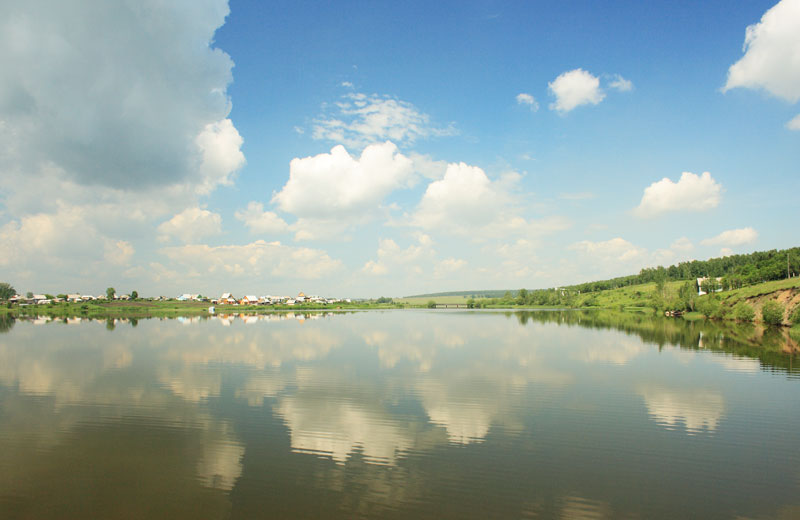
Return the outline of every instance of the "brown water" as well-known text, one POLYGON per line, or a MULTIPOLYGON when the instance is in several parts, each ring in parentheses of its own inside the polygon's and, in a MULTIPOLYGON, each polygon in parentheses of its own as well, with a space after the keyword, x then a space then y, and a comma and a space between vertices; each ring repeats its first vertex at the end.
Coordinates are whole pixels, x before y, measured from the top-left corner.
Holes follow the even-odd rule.
POLYGON ((506 313, 438 310, 315 315, 276 314, 263 317, 93 322, 75 320, 4 323, 0 337, 0 518, 796 518, 800 518, 800 379, 795 358, 783 352, 797 346, 780 330, 656 319, 628 314, 569 312, 506 313))

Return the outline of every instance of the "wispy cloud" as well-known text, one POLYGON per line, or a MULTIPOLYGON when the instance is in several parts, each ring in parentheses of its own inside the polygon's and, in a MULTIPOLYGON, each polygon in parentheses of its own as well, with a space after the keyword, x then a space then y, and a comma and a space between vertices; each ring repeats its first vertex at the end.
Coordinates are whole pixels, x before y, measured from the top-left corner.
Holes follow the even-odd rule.
POLYGON ((539 104, 531 94, 525 93, 521 93, 516 96, 516 100, 517 104, 529 107, 532 112, 536 112, 539 108, 539 104))
POLYGON ((399 145, 410 144, 421 138, 453 135, 457 133, 453 125, 442 127, 432 125, 429 115, 422 112, 410 103, 388 96, 382 96, 375 94, 352 93, 344 95, 339 102, 326 106, 326 113, 314 121, 312 135, 314 139, 332 141, 353 148, 362 148, 373 143, 390 140, 399 145))
POLYGON ((616 90, 622 92, 627 92, 633 90, 633 84, 631 81, 624 78, 618 74, 614 74, 611 81, 608 83, 608 87, 616 90))

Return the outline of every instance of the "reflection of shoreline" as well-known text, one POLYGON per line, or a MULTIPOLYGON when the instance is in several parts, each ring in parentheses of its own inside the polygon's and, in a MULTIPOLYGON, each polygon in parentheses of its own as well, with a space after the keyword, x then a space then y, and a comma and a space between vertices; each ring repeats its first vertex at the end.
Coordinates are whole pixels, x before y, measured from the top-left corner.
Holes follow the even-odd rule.
POLYGON ((228 325, 235 321, 241 321, 246 324, 250 324, 263 321, 268 322, 272 321, 295 320, 302 321, 313 320, 346 314, 342 312, 324 311, 309 311, 305 312, 276 312, 255 314, 243 312, 235 313, 219 313, 209 316, 181 316, 136 318, 126 317, 85 317, 81 316, 59 317, 45 315, 33 316, 20 316, 16 317, 6 316, 6 320, 13 326, 14 322, 29 323, 35 325, 63 324, 68 325, 74 325, 94 323, 110 324, 114 326, 128 324, 135 326, 142 322, 151 320, 158 321, 175 321, 182 324, 189 325, 198 323, 219 321, 224 325, 228 325))
POLYGON ((777 369, 795 373, 800 372, 800 363, 794 362, 792 357, 800 353, 800 349, 791 337, 787 329, 765 326, 760 324, 705 320, 689 321, 681 319, 658 317, 648 314, 602 310, 570 310, 566 311, 520 311, 502 313, 508 318, 516 318, 520 325, 531 323, 554 323, 591 329, 619 330, 631 335, 635 335, 645 342, 657 345, 659 349, 670 346, 691 350, 710 350, 758 360, 764 369, 777 369))

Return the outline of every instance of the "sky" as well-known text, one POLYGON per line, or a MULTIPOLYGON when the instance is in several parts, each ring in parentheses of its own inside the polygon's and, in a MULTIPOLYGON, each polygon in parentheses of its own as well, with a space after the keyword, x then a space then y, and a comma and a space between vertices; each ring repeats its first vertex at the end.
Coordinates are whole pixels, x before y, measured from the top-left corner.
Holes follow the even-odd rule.
POLYGON ((641 268, 800 245, 800 1, 618 2, 566 1, 338 2, 207 0, 157 0, 53 2, 0 2, 0 278, 21 291, 103 293, 107 287, 144 296, 217 293, 359 297, 396 296, 454 290, 545 288, 637 273, 641 268))

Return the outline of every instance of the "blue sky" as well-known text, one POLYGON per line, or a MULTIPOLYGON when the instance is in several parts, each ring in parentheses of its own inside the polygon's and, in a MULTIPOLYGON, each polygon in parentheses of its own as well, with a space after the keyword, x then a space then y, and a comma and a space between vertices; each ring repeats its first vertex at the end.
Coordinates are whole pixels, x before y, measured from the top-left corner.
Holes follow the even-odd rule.
POLYGON ((0 7, 3 68, 0 80, 0 276, 19 290, 101 292, 108 286, 149 295, 187 292, 276 294, 311 293, 357 297, 488 288, 540 288, 634 273, 643 267, 750 251, 796 246, 800 166, 800 1, 684 4, 648 2, 473 2, 335 3, 202 0, 178 2, 82 3, 55 7, 43 1, 0 7))

